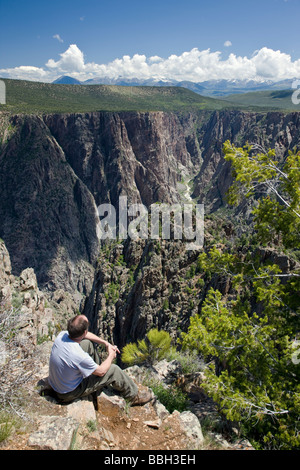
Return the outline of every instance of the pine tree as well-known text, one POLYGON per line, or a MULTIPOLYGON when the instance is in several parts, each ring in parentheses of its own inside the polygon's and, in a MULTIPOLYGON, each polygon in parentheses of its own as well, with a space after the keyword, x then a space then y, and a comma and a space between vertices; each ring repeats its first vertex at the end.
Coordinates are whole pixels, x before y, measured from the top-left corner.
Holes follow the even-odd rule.
POLYGON ((300 293, 300 272, 297 254, 300 247, 300 154, 291 151, 282 166, 274 159, 274 151, 264 152, 249 146, 239 150, 228 142, 224 145, 225 159, 232 163, 234 182, 229 192, 229 202, 237 204, 246 197, 253 197, 254 232, 249 235, 248 247, 244 249, 236 243, 231 252, 223 252, 215 247, 199 256, 198 266, 207 276, 218 275, 230 280, 231 288, 229 299, 216 289, 210 289, 199 314, 191 318, 188 332, 182 335, 182 347, 200 352, 210 362, 205 387, 229 420, 240 422, 259 448, 286 449, 300 449, 300 384, 300 361, 294 350, 299 333, 300 293), (260 251, 253 248, 258 242, 260 247, 269 248, 274 253, 285 253, 294 258, 293 268, 285 271, 272 261, 262 262, 260 251))
POLYGON ((162 330, 160 331, 157 329, 152 329, 146 335, 145 339, 140 340, 136 343, 130 343, 126 345, 123 349, 122 353, 121 358, 124 363, 128 365, 141 364, 145 364, 152 365, 162 359, 170 352, 171 348, 171 337, 168 332, 162 330))

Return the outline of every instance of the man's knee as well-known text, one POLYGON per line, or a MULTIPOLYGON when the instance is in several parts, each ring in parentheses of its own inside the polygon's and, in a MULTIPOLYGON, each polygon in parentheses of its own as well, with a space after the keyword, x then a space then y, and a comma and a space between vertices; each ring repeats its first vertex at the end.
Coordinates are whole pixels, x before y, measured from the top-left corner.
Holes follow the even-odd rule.
POLYGON ((132 380, 127 376, 127 375, 120 367, 115 364, 111 364, 111 365, 107 373, 105 374, 108 376, 113 380, 119 383, 125 383, 132 380))
POLYGON ((94 352, 94 348, 93 344, 90 340, 86 339, 83 339, 80 343, 80 345, 84 352, 86 352, 90 355, 92 355, 94 352))
POLYGON ((123 371, 115 364, 111 364, 111 366, 110 366, 108 371, 111 376, 118 376, 123 374, 123 371))
POLYGON ((138 391, 137 385, 135 383, 129 376, 129 375, 118 366, 114 364, 112 364, 109 370, 110 376, 113 381, 120 386, 121 386, 122 390, 129 396, 135 396, 138 391))

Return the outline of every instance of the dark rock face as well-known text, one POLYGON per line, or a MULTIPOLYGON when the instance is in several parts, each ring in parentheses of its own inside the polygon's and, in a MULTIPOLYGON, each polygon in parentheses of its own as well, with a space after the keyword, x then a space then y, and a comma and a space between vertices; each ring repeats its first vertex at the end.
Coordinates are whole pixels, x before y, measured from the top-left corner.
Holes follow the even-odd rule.
POLYGON ((15 132, 1 150, 0 169, 1 199, 0 204, 0 235, 5 241, 11 255, 13 270, 16 274, 29 266, 34 268, 40 285, 51 290, 61 288, 86 294, 90 289, 93 278, 93 272, 99 249, 97 234, 98 221, 96 216, 97 206, 107 202, 117 207, 119 195, 126 195, 129 201, 148 205, 157 201, 171 203, 179 200, 176 184, 182 178, 192 175, 200 168, 201 154, 197 141, 195 129, 196 116, 191 115, 181 121, 178 116, 161 113, 89 113, 91 114, 36 116, 17 116, 10 120, 15 132))
POLYGON ((232 183, 230 165, 225 162, 223 158, 222 151, 223 143, 228 140, 241 147, 247 143, 261 145, 267 150, 275 147, 278 158, 282 158, 286 155, 287 150, 299 145, 299 137, 300 114, 296 113, 285 114, 272 112, 267 114, 259 113, 230 111, 214 112, 208 121, 200 130, 200 137, 203 161, 200 171, 195 179, 194 192, 193 196, 205 204, 207 210, 215 211, 224 204, 226 200, 226 193, 232 183))
MULTIPOLYGON (((96 208, 103 203, 110 203, 117 207, 119 196, 126 195, 129 203, 138 202, 147 206, 156 202, 173 203, 183 201, 185 196, 205 205, 206 213, 217 209, 224 204, 227 190, 231 183, 230 167, 225 163, 222 154, 223 143, 227 139, 241 146, 248 142, 276 148, 279 158, 284 158, 289 148, 299 144, 299 113, 259 113, 232 111, 220 111, 183 115, 159 112, 147 113, 98 113, 33 116, 14 116, 9 124, 13 131, 1 130, 2 135, 10 135, 9 139, 4 139, 0 151, 0 236, 5 242, 11 257, 13 273, 17 274, 27 267, 34 267, 40 287, 51 290, 62 289, 85 296, 91 292, 91 297, 87 299, 86 308, 91 320, 99 327, 98 312, 106 309, 106 332, 122 330, 127 337, 134 338, 152 324, 160 326, 174 322, 176 309, 170 314, 166 299, 174 298, 174 306, 181 305, 186 296, 180 291, 179 266, 182 260, 180 244, 166 244, 160 253, 154 252, 155 265, 145 261, 153 248, 150 242, 141 245, 127 242, 121 255, 127 259, 119 281, 108 279, 110 272, 105 263, 96 269, 100 248, 97 232, 99 224, 96 208), (128 279, 132 283, 130 264, 140 268, 130 292, 126 291, 126 301, 119 301, 116 309, 112 301, 109 307, 103 301, 105 283, 120 285, 128 279), (193 182, 193 190, 189 190, 188 182, 193 182)), ((185 306, 181 313, 183 325, 193 308, 185 306)))
POLYGON ((14 273, 18 273, 27 267, 35 268, 40 284, 50 289, 60 287, 84 292, 92 271, 91 266, 95 263, 98 250, 98 239, 96 233, 96 208, 93 198, 87 188, 68 164, 61 149, 42 120, 37 117, 15 117, 13 123, 16 132, 2 151, 0 163, 0 184, 1 190, 0 213, 0 235, 5 241, 10 254, 14 273))
POLYGON ((51 132, 63 150, 67 160, 76 174, 90 190, 94 197, 97 205, 108 201, 117 207, 119 195, 125 194, 130 202, 142 203, 147 206, 156 201, 169 203, 179 201, 176 186, 182 175, 193 175, 196 169, 200 170, 201 156, 194 127, 196 117, 190 114, 183 122, 175 115, 158 112, 148 113, 94 113, 79 115, 47 116, 45 121, 51 132))
POLYGON ((197 260, 198 252, 186 250, 184 242, 176 240, 165 240, 161 241, 143 240, 136 241, 128 239, 124 244, 117 244, 110 246, 109 253, 103 249, 101 253, 92 291, 85 304, 84 311, 90 321, 92 328, 97 331, 104 337, 113 338, 115 343, 121 348, 129 341, 134 341, 138 338, 142 338, 151 328, 166 329, 175 337, 179 327, 184 331, 189 323, 190 316, 197 311, 200 299, 196 297, 192 303, 190 293, 194 293, 198 277, 189 276, 192 264, 197 260))

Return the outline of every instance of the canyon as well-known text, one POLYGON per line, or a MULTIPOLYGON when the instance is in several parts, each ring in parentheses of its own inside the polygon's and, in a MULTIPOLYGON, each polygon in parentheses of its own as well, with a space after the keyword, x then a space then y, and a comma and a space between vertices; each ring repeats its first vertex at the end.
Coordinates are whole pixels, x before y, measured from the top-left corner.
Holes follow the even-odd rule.
POLYGON ((167 329, 176 336, 176 330, 186 330, 191 315, 197 311, 205 294, 204 288, 196 298, 190 295, 201 277, 188 276, 199 255, 198 251, 187 251, 182 240, 126 240, 121 243, 117 240, 110 244, 100 243, 98 235, 99 223, 97 208, 100 204, 109 203, 117 207, 120 196, 127 196, 129 203, 140 203, 148 207, 154 203, 183 203, 188 201, 205 205, 205 249, 215 224, 223 229, 225 236, 239 236, 237 220, 247 223, 248 214, 246 205, 228 212, 225 195, 232 181, 230 165, 223 159, 222 148, 226 139, 242 147, 248 143, 276 149, 277 158, 283 160, 289 149, 299 145, 300 113, 257 112, 229 109, 220 111, 174 112, 103 112, 33 115, 0 113, 1 148, 0 159, 0 237, 4 241, 10 255, 13 275, 18 276, 25 268, 33 268, 41 289, 54 298, 60 290, 68 293, 79 310, 87 315, 94 330, 115 340, 120 346, 141 337, 153 326, 167 329))

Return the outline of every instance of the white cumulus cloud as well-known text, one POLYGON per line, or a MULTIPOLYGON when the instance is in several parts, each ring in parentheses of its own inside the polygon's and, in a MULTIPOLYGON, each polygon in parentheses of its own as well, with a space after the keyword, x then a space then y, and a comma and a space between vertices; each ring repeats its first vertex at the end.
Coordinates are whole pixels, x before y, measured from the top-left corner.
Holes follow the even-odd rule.
POLYGON ((52 69, 63 73, 84 72, 85 68, 84 59, 84 55, 76 45, 70 45, 68 49, 64 53, 60 54, 61 59, 56 62, 52 59, 49 59, 46 65, 49 69, 52 69))
POLYGON ((293 61, 290 55, 283 52, 265 47, 255 51, 251 57, 241 56, 232 53, 224 60, 220 51, 213 51, 209 49, 201 50, 194 48, 179 55, 173 54, 166 58, 156 55, 148 58, 140 53, 132 56, 126 55, 105 64, 98 64, 94 62, 86 62, 83 53, 76 44, 71 44, 60 56, 58 60, 50 58, 43 68, 31 66, 22 66, 6 69, 0 69, 0 77, 48 81, 52 81, 60 75, 70 75, 79 80, 84 80, 102 77, 114 79, 120 77, 125 79, 134 78, 142 79, 175 80, 179 81, 186 80, 196 82, 215 79, 266 80, 272 80, 276 81, 291 78, 300 77, 300 59, 293 61))
POLYGON ((232 44, 230 40, 228 40, 224 42, 224 46, 227 47, 233 46, 232 45, 232 44))
POLYGON ((49 81, 49 75, 44 69, 32 66, 19 66, 19 67, 4 69, 0 69, 0 76, 4 78, 8 78, 28 80, 37 81, 49 81))

